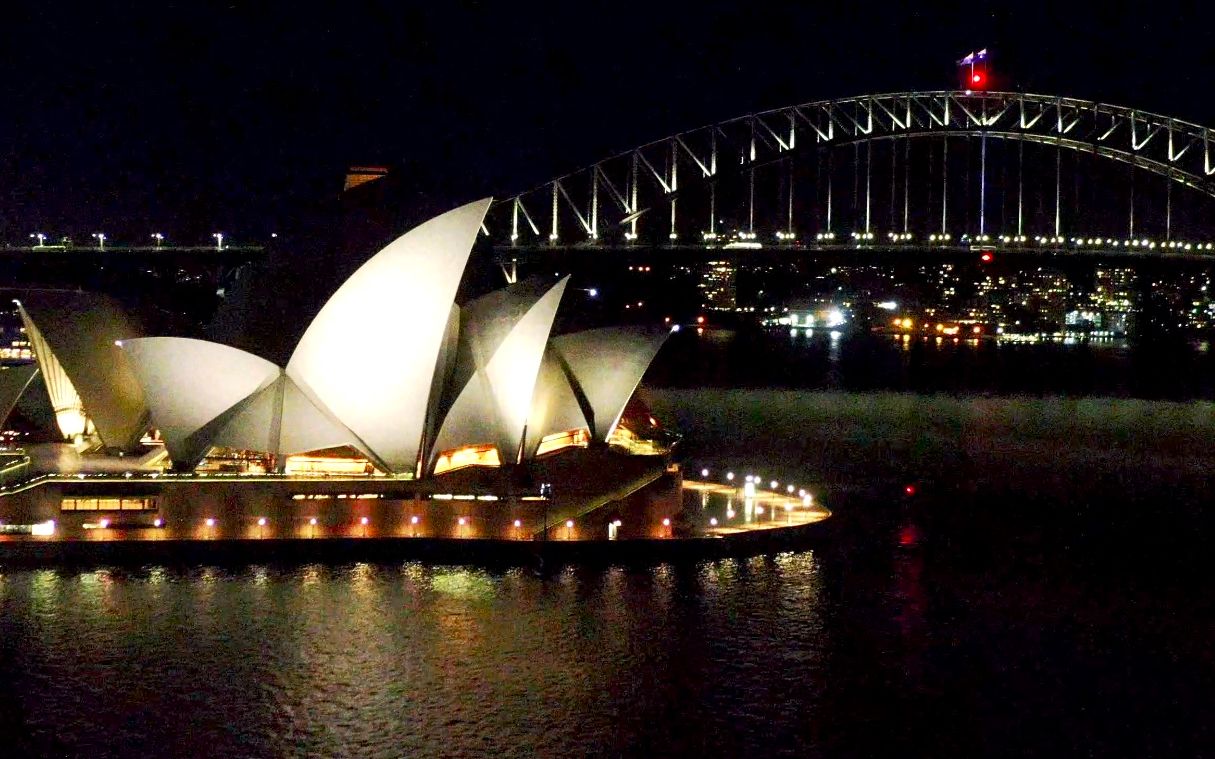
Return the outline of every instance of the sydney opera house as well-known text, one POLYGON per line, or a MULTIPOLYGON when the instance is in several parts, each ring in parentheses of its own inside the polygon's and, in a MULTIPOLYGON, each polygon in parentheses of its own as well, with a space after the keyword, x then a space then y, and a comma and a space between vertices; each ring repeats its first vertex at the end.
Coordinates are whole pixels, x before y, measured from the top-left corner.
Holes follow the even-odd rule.
POLYGON ((626 411, 642 377, 668 332, 615 326, 556 335, 552 331, 569 278, 532 278, 457 304, 458 289, 489 203, 488 199, 449 211, 414 228, 376 253, 343 282, 308 324, 284 365, 215 341, 145 334, 119 306, 104 296, 62 291, 35 291, 15 303, 37 364, 0 370, 0 417, 7 416, 20 395, 44 386, 62 442, 39 451, 9 451, 0 458, 0 533, 117 539, 400 536, 525 538, 660 534, 668 528, 678 486, 648 414, 626 411))

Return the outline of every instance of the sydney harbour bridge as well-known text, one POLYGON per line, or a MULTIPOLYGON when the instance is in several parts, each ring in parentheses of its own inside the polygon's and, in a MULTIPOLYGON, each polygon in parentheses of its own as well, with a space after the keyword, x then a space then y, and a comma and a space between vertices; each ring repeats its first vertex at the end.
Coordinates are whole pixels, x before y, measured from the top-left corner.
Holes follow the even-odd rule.
POLYGON ((1124 106, 1065 97, 1014 92, 958 90, 875 94, 811 102, 745 115, 666 137, 617 154, 494 204, 483 231, 504 263, 560 253, 668 250, 688 254, 711 251, 740 258, 758 250, 797 252, 866 250, 893 254, 974 250, 1140 256, 1215 257, 1215 157, 1211 129, 1188 121, 1124 106))

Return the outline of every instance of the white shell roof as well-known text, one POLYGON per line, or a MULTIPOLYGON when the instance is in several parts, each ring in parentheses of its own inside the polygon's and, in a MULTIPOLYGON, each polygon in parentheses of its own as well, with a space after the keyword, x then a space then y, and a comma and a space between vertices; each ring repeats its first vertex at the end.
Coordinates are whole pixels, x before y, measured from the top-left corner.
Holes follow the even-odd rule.
POLYGON ((138 331, 118 304, 107 296, 71 291, 45 290, 24 294, 17 303, 29 334, 50 349, 38 356, 52 398, 77 394, 84 411, 92 421, 104 445, 127 450, 136 445, 148 427, 148 409, 141 385, 115 341, 138 336, 138 331))
POLYGON ((472 247, 491 201, 487 198, 455 209, 413 228, 371 258, 338 288, 306 330, 286 367, 287 375, 305 392, 327 408, 357 436, 391 472, 412 472, 416 470, 430 408, 432 380, 445 342, 450 311, 472 247))
POLYGON ((502 462, 514 462, 521 449, 531 401, 549 333, 569 277, 556 282, 532 280, 491 293, 467 305, 461 312, 459 346, 450 390, 456 397, 443 419, 430 453, 431 464, 439 453, 468 444, 495 444, 502 462))

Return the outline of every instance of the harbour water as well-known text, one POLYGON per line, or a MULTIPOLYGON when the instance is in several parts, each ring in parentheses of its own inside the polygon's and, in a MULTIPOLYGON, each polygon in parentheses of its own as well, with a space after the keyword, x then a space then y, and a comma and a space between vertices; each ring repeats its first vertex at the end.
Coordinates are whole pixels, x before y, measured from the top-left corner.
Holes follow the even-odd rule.
MULTIPOLYGON (((848 369, 825 358, 832 383, 774 380, 767 374, 743 383, 735 372, 704 383, 659 367, 644 399, 685 433, 687 466, 755 474, 812 487, 834 511, 830 535, 803 550, 739 559, 611 566, 558 566, 544 576, 520 567, 377 563, 0 570, 0 728, 7 756, 646 756, 941 756, 1200 755, 1214 740, 1209 639, 1215 614, 1204 571, 1211 533, 1213 406, 1198 393, 1180 401, 1066 392, 1003 395, 973 388, 921 394, 852 389, 848 369)), ((689 374, 714 364, 684 361, 689 374)), ((1036 370, 1027 362, 1015 368, 1028 379, 1036 370)))

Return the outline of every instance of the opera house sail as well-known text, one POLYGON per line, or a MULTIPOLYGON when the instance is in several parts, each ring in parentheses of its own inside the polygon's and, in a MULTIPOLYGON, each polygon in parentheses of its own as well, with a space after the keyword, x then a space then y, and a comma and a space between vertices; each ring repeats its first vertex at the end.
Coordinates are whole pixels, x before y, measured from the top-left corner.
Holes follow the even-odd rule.
POLYGON ((121 307, 107 296, 69 291, 39 291, 16 302, 54 410, 57 424, 64 438, 73 439, 95 430, 105 447, 120 450, 134 449, 148 428, 149 414, 140 383, 125 356, 115 343, 138 333, 121 307))
POLYGON ((440 471, 450 468, 464 447, 493 449, 492 460, 498 463, 517 463, 521 460, 528 413, 545 348, 568 278, 553 283, 549 280, 529 280, 489 294, 466 305, 459 313, 459 333, 454 363, 448 385, 453 398, 443 411, 444 417, 431 449, 429 466, 440 471))
POLYGON ((549 441, 564 439, 574 440, 581 430, 585 430, 591 442, 606 443, 618 425, 626 405, 656 354, 670 334, 667 330, 654 331, 635 327, 610 327, 567 334, 552 338, 545 353, 530 410, 527 446, 528 455, 540 454, 549 441))
POLYGON ((491 201, 486 198, 449 211, 410 230, 367 261, 330 298, 307 329, 286 366, 287 375, 304 391, 340 419, 366 446, 365 450, 386 472, 413 473, 417 470, 431 399, 432 382, 444 344, 451 310, 468 258, 491 201), (358 370, 332 359, 337 345, 358 361, 358 370))
POLYGON ((153 415, 173 462, 180 468, 193 468, 213 446, 265 452, 279 458, 291 454, 356 443, 353 435, 327 411, 319 407, 276 365, 252 354, 216 343, 176 337, 156 337, 122 341, 122 347, 128 352, 146 390, 153 415))

